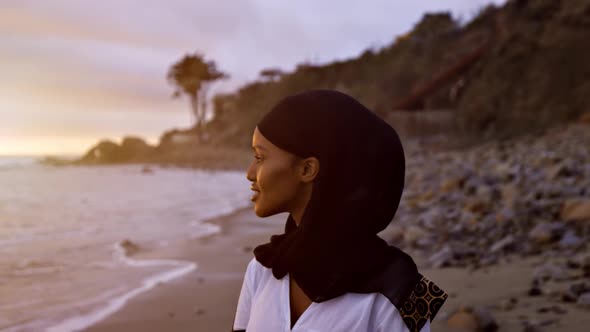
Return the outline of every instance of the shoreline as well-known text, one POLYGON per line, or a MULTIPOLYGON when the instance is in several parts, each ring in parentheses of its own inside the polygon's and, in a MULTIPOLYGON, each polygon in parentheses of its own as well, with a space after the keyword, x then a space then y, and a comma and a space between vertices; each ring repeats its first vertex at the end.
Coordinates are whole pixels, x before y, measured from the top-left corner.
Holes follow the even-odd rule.
MULTIPOLYGON (((121 308, 102 320, 82 331, 161 331, 165 330, 184 331, 226 331, 232 329, 233 317, 247 263, 253 258, 252 250, 257 245, 267 241, 271 235, 282 232, 283 224, 286 219, 284 214, 262 219, 255 215, 252 207, 245 207, 228 214, 208 219, 203 222, 216 224, 221 228, 219 233, 190 241, 182 241, 171 245, 164 258, 194 262, 198 268, 178 278, 157 286, 130 299, 121 308)), ((142 260, 142 256, 138 254, 137 259, 142 260)))

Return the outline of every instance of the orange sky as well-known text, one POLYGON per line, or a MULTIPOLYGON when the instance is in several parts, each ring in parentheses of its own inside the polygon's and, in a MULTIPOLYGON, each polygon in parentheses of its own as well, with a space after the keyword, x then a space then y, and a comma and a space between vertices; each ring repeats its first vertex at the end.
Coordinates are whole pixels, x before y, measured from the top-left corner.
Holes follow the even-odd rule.
POLYGON ((170 98, 173 89, 165 80, 167 68, 185 53, 197 51, 205 53, 206 58, 215 60, 219 68, 231 74, 231 79, 218 84, 217 91, 232 91, 244 83, 255 79, 262 68, 275 67, 291 70, 299 63, 310 60, 322 63, 356 56, 369 47, 388 45, 396 35, 409 30, 425 11, 452 10, 455 15, 471 16, 487 0, 425 0, 418 2, 386 0, 356 1, 314 0, 288 1, 272 0, 240 1, 218 0, 214 1, 174 0, 159 2, 148 2, 137 0, 109 0, 97 1, 55 0, 48 2, 25 0, 3 0, 0 4, 0 138, 0 155, 81 154, 102 138, 109 138, 117 141, 126 135, 140 136, 155 144, 163 131, 176 127, 188 128, 192 121, 186 100, 170 98))

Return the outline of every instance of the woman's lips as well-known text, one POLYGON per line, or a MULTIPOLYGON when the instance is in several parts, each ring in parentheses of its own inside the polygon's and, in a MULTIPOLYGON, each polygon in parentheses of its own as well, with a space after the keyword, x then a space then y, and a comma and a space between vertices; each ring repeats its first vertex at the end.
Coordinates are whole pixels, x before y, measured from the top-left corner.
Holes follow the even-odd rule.
POLYGON ((250 200, 253 201, 254 201, 258 198, 259 194, 260 194, 258 190, 254 189, 251 190, 254 192, 253 195, 252 195, 250 200))
POLYGON ((251 197, 251 201, 255 201, 258 197, 259 196, 259 192, 255 191, 253 195, 251 197))

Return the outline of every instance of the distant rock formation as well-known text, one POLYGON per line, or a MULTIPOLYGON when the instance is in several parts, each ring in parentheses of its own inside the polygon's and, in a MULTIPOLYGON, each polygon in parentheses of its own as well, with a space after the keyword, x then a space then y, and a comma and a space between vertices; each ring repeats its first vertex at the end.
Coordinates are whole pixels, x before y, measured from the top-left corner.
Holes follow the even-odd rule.
POLYGON ((118 144, 110 140, 103 140, 89 150, 77 163, 90 164, 105 164, 116 163, 139 162, 149 160, 153 155, 155 151, 155 147, 148 145, 142 138, 128 136, 123 139, 121 145, 118 144))

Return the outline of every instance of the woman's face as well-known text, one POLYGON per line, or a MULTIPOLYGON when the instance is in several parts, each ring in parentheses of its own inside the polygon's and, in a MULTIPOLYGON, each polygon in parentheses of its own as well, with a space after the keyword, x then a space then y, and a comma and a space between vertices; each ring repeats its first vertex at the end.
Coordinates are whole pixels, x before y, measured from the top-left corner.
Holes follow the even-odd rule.
POLYGON ((291 213, 305 205, 305 183, 301 181, 301 177, 298 174, 297 162, 298 158, 294 155, 275 146, 262 135, 256 127, 253 135, 252 142, 252 147, 254 154, 254 159, 249 167, 247 171, 247 179, 253 182, 251 188, 254 194, 251 199, 254 203, 255 214, 260 217, 267 217, 278 213, 287 212, 291 213))

